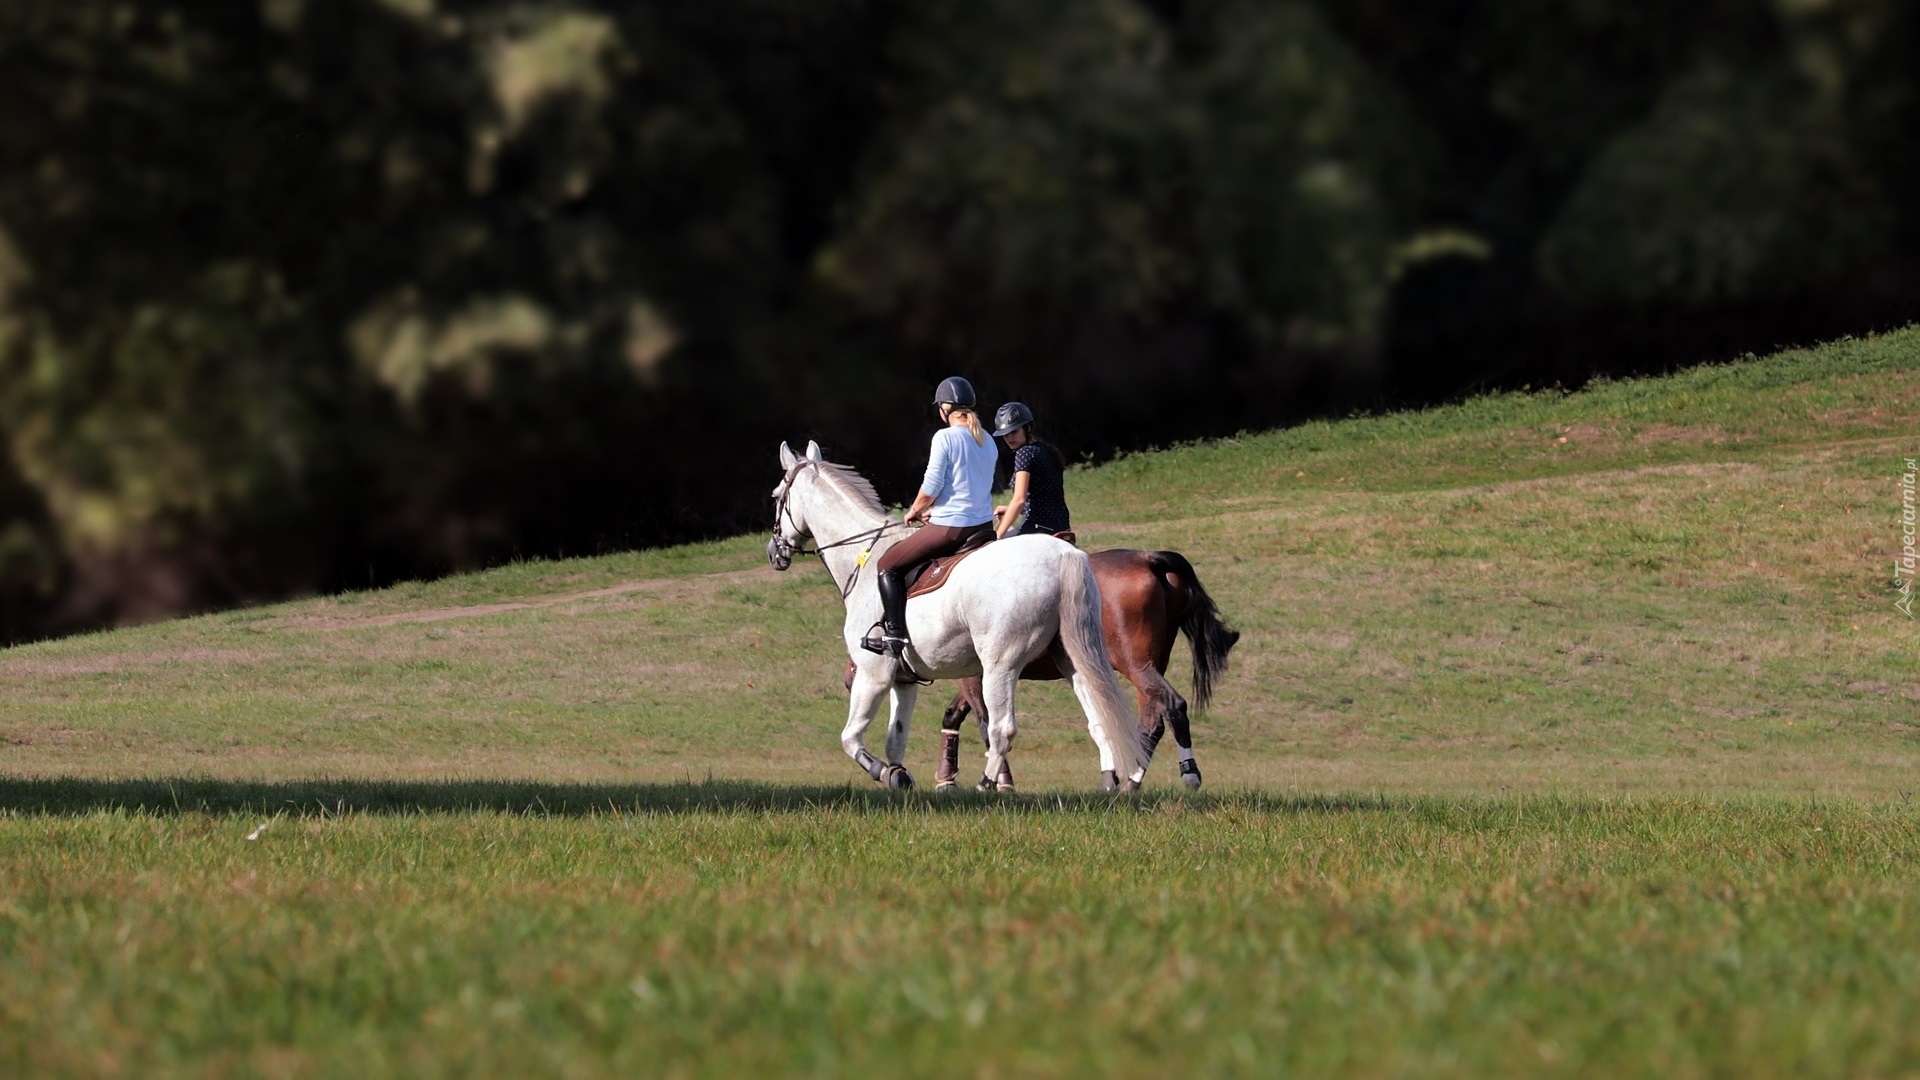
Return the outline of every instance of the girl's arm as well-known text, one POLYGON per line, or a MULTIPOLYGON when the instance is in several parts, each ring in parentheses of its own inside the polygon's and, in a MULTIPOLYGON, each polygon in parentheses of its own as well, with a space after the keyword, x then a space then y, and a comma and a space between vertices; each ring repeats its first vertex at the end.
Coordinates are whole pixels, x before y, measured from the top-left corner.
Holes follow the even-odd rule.
POLYGON ((948 486, 954 452, 951 442, 936 435, 931 447, 928 465, 923 477, 921 487, 903 520, 909 524, 925 519, 927 514, 940 497, 944 495, 948 486))
POLYGON ((1010 501, 999 516, 996 528, 996 539, 1003 538, 1007 532, 1017 525, 1027 502, 1030 473, 1024 470, 1015 473, 1010 501))
POLYGON ((910 524, 924 519, 936 499, 923 490, 918 492, 915 500, 904 516, 903 522, 910 524))

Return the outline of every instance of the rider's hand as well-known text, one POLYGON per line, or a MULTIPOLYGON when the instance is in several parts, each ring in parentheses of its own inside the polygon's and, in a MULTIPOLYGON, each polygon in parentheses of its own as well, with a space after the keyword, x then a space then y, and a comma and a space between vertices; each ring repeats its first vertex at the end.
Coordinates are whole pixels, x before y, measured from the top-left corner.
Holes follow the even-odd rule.
POLYGON ((910 525, 923 524, 927 519, 927 511, 923 509, 921 510, 910 510, 903 518, 904 523, 910 525))

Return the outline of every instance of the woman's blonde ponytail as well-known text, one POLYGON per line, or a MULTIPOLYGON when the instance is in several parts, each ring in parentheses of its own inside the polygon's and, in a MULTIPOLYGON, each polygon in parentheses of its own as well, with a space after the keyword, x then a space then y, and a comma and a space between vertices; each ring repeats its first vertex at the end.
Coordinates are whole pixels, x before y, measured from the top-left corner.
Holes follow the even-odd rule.
POLYGON ((955 407, 950 414, 963 418, 977 446, 985 447, 987 437, 977 415, 973 409, 961 407, 955 407))

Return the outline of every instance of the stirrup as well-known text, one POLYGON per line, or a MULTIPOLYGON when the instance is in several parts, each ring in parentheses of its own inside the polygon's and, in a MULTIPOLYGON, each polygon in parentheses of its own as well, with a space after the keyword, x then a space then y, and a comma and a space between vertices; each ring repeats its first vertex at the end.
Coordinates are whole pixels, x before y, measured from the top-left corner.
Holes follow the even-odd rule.
POLYGON ((892 658, 904 662, 906 649, 910 643, 907 639, 886 637, 879 635, 870 635, 860 640, 861 647, 867 651, 892 658))
POLYGON ((885 633, 884 624, 876 622, 869 629, 869 633, 859 641, 864 650, 881 655, 889 655, 896 659, 903 659, 905 647, 910 643, 904 638, 890 638, 885 633), (891 642, 896 642, 898 647, 890 652, 887 645, 891 642))
POLYGON ((933 680, 922 677, 908 661, 906 652, 911 640, 904 638, 892 638, 885 635, 883 624, 875 623, 868 634, 859 641, 864 650, 894 659, 905 678, 896 678, 897 683, 903 684, 909 681, 922 686, 932 685, 933 680))

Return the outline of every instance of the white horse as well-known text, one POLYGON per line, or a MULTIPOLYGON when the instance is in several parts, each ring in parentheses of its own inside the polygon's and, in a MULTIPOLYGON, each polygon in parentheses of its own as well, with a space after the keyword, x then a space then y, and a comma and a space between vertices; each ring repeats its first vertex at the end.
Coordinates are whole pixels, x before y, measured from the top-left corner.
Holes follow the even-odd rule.
MULTIPOLYGON (((1100 596, 1087 555, 1052 536, 1034 535, 994 541, 960 563, 938 590, 908 602, 906 614, 911 645, 906 656, 911 673, 928 680, 981 676, 990 722, 982 790, 992 790, 1017 730, 1015 692, 1023 667, 1049 651, 1081 703, 1104 769, 1141 779, 1145 766, 1135 719, 1117 681, 1103 639, 1100 596)), ((784 478, 774 491, 775 523, 767 554, 774 569, 786 571, 794 554, 819 553, 845 600, 844 644, 856 665, 848 717, 841 739, 843 750, 875 780, 897 789, 914 786, 903 760, 918 687, 894 660, 861 649, 860 641, 882 617, 878 587, 862 580, 865 568, 905 534, 905 525, 886 514, 870 483, 849 467, 825 462, 816 443, 810 442, 803 457, 782 442, 779 452, 784 478), (863 745, 865 732, 887 694, 892 694, 885 763, 876 760, 863 745), (816 542, 812 552, 803 549, 808 538, 816 542)))

